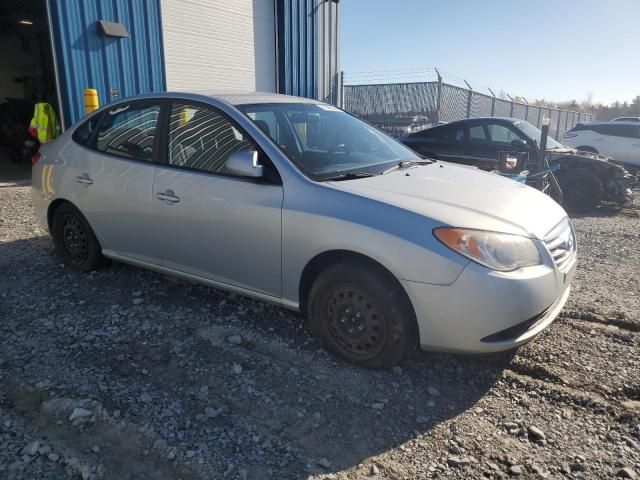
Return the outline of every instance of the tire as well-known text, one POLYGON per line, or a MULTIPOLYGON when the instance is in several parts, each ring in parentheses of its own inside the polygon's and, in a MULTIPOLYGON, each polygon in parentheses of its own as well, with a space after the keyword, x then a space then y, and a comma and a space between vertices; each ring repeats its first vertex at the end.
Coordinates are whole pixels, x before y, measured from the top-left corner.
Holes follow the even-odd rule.
POLYGON ((405 292, 398 283, 387 273, 367 265, 354 262, 345 262, 330 266, 320 273, 313 285, 309 294, 308 313, 310 327, 314 335, 321 340, 328 350, 358 365, 369 368, 387 368, 398 364, 418 345, 418 329, 416 319, 405 292))
POLYGON ((580 151, 587 152, 595 154, 599 154, 599 153, 595 148, 588 146, 580 146, 582 147, 577 147, 576 150, 580 151))
POLYGON ((571 169, 563 173, 563 176, 559 179, 563 197, 563 206, 567 211, 577 213, 586 213, 591 211, 602 201, 604 192, 602 184, 598 177, 587 170, 583 169, 571 169))
POLYGON ((52 234, 56 253, 65 265, 75 270, 85 272, 101 268, 107 264, 107 260, 102 254, 102 249, 93 231, 85 218, 79 210, 71 204, 65 203, 55 210, 52 222, 52 234))

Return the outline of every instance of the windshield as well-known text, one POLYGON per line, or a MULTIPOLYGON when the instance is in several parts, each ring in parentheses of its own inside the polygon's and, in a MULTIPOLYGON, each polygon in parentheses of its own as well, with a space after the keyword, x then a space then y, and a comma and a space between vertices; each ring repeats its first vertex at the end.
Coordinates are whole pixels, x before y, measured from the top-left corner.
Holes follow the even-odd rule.
MULTIPOLYGON (((518 121, 513 124, 518 128, 528 137, 536 141, 540 147, 542 131, 530 123, 525 121, 518 121)), ((547 141, 547 149, 560 148, 565 148, 565 146, 558 142, 549 135, 547 141)))
POLYGON ((368 124, 330 105, 297 103, 285 104, 266 104, 244 105, 237 107, 242 111, 277 144, 293 163, 313 180, 325 180, 335 176, 356 173, 380 174, 391 166, 396 165, 401 161, 421 161, 420 157, 405 146, 368 124))

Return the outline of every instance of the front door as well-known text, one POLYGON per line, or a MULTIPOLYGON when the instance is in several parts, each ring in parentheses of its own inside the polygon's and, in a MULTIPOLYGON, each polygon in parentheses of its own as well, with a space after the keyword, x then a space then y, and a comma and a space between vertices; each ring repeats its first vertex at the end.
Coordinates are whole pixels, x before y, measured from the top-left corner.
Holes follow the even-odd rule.
POLYGON ((156 264, 160 263, 160 253, 157 247, 152 198, 153 182, 156 168, 153 161, 157 153, 157 139, 156 130, 162 105, 159 101, 137 101, 119 105, 102 113, 97 129, 78 164, 74 179, 79 206, 100 240, 106 253, 112 252, 133 259, 156 264))
MULTIPOLYGON (((504 151, 509 152, 519 150, 514 148, 511 142, 518 139, 524 140, 512 129, 501 123, 493 121, 489 121, 470 126, 468 136, 469 154, 475 163, 491 167, 497 164, 499 153, 504 151)), ((528 150, 523 148, 522 151, 528 150)))
MULTIPOLYGON (((225 165, 230 154, 237 151, 258 149, 246 133, 219 111, 208 105, 174 101, 169 116, 165 166, 158 166, 154 184, 154 210, 159 229, 157 241, 162 251, 163 267, 280 298, 281 294, 281 213, 284 190, 274 169, 265 179, 240 178, 227 173, 225 165)), ((261 159, 267 171, 273 168, 261 152, 261 159)))

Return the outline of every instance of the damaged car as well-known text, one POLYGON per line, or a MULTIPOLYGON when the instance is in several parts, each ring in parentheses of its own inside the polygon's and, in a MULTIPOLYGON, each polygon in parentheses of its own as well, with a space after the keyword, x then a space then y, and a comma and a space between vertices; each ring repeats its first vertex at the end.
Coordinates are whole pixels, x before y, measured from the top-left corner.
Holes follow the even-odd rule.
MULTIPOLYGON (((540 158, 541 130, 527 121, 511 118, 488 117, 461 120, 407 135, 400 140, 411 148, 425 157, 476 166, 483 169, 492 170, 496 168, 500 154, 504 152, 513 152, 528 155, 529 164, 537 164, 540 158)), ((566 146, 548 136, 546 155, 550 169, 554 171, 562 191, 563 205, 567 210, 574 212, 589 212, 603 201, 612 202, 621 205, 629 201, 633 195, 631 189, 637 180, 622 165, 605 156, 589 152, 583 152, 566 146)))
POLYGON ((53 142, 42 145, 33 163, 32 201, 40 224, 51 232, 55 248, 64 266, 81 271, 97 269, 111 259, 169 274, 296 310, 306 315, 310 329, 332 352, 366 368, 395 366, 418 346, 426 350, 483 353, 512 349, 533 339, 554 321, 567 300, 577 261, 575 234, 566 212, 547 195, 498 176, 474 169, 423 159, 390 137, 334 106, 308 99, 271 94, 208 95, 183 93, 164 93, 121 99, 92 113, 53 142))

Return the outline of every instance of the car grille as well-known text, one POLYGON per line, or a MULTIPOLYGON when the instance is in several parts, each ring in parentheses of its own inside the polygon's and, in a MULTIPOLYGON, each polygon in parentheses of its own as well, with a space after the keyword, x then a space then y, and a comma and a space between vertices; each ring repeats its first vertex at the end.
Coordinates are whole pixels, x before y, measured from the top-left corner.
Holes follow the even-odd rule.
POLYGON ((563 270, 570 263, 574 256, 576 251, 576 241, 574 232, 571 223, 568 218, 566 218, 556 226, 545 236, 544 241, 558 269, 563 270))

